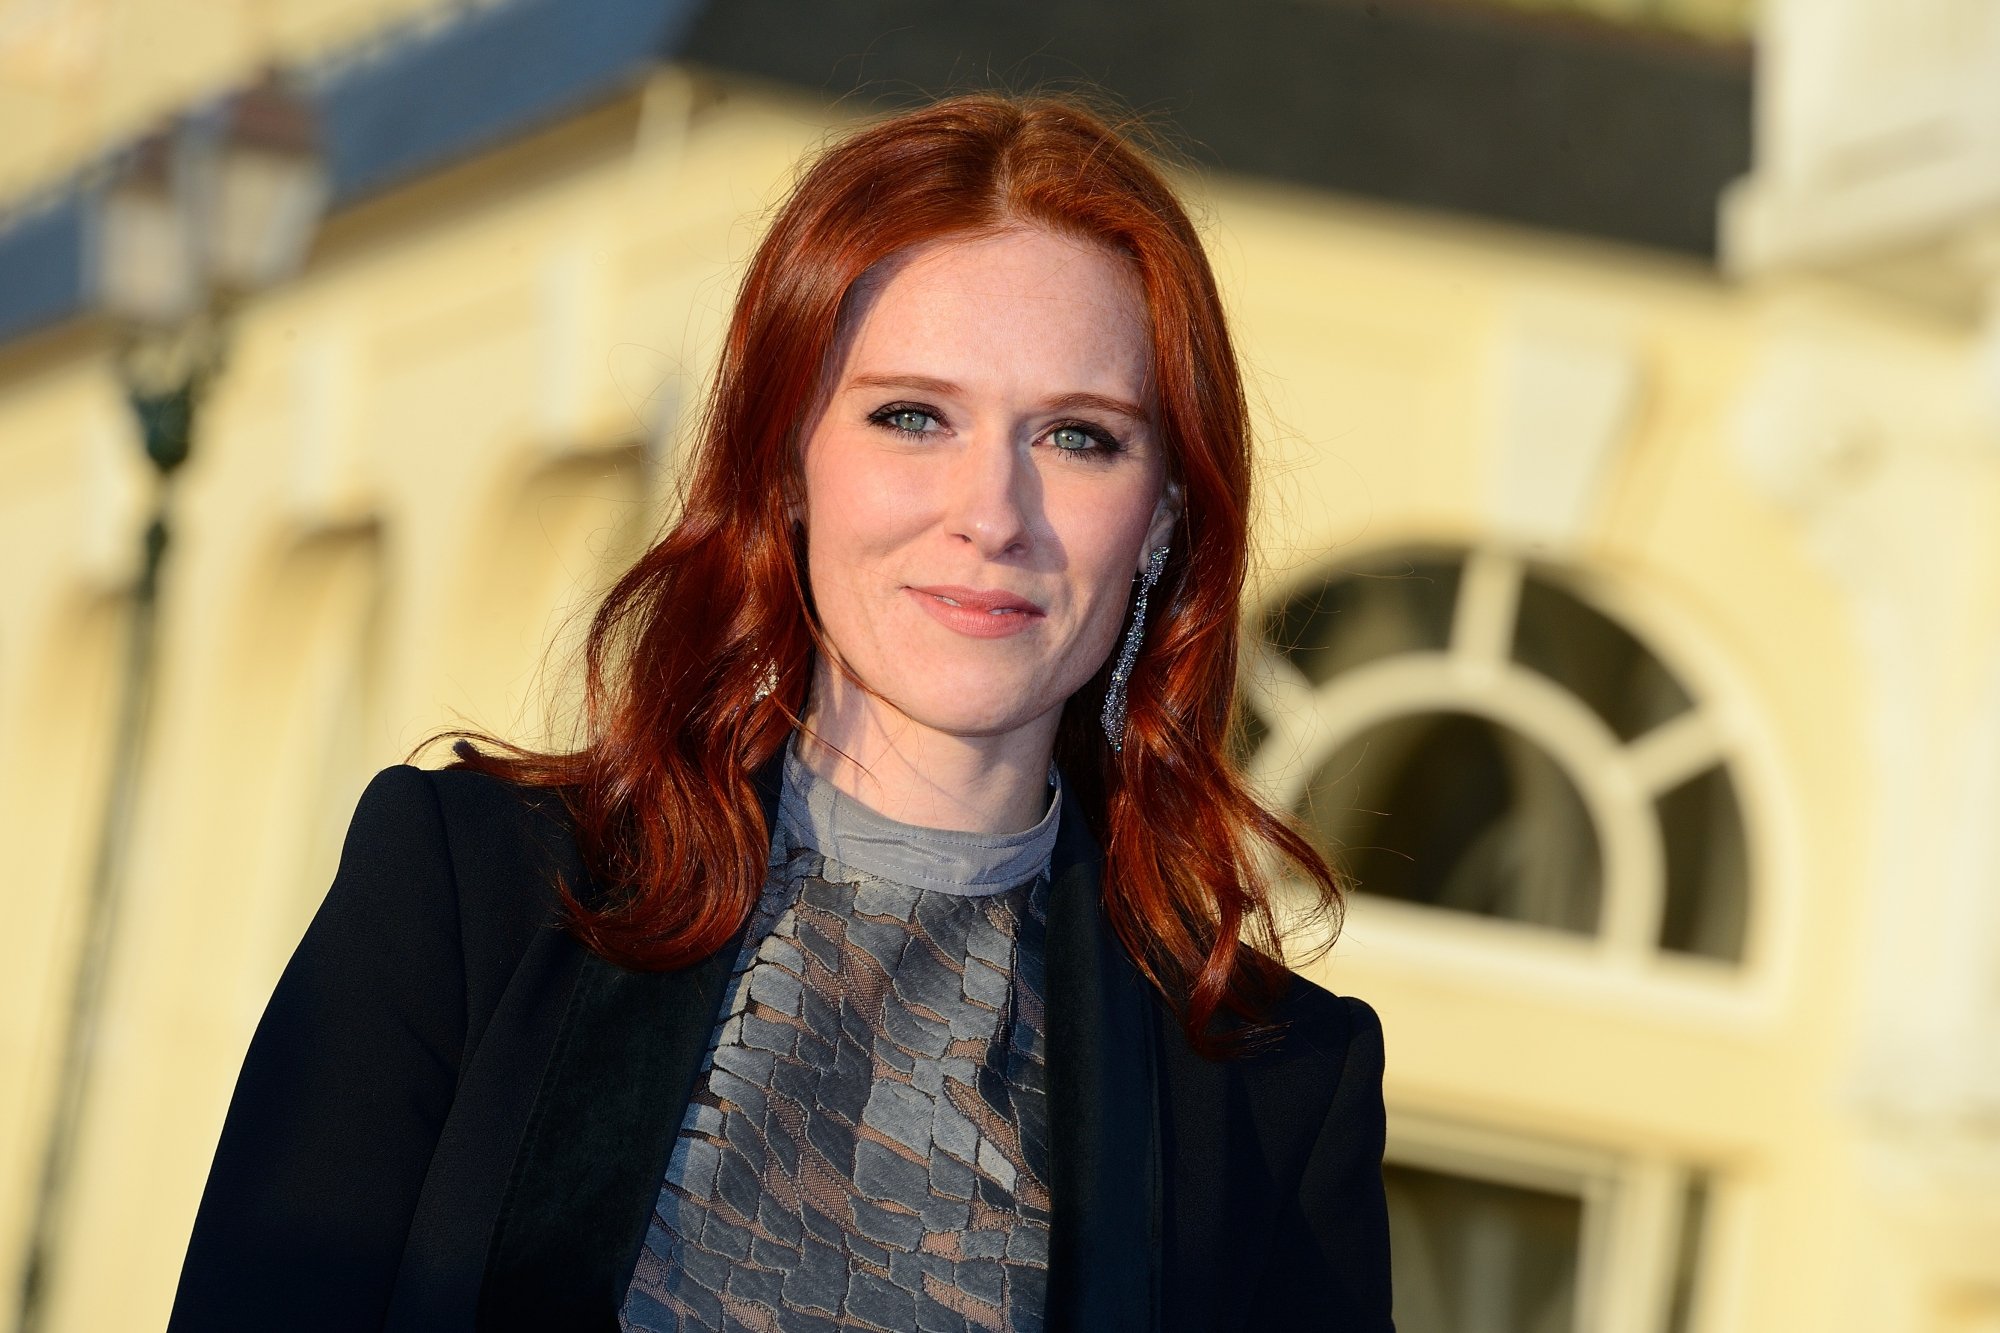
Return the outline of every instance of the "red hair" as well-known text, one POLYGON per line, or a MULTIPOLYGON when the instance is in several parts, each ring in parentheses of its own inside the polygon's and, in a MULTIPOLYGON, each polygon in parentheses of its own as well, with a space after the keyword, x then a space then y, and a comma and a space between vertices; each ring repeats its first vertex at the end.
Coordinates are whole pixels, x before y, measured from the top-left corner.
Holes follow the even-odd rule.
POLYGON ((1100 244, 1133 263, 1150 312, 1158 426, 1182 501, 1179 525, 1129 689, 1123 751, 1111 751, 1096 723, 1111 663, 1066 705, 1055 756, 1105 852, 1103 908, 1120 941, 1202 1050, 1231 1047, 1256 1030, 1281 976, 1271 893, 1274 864, 1288 862, 1322 911, 1338 916, 1342 886, 1312 846, 1254 799, 1228 750, 1248 541, 1249 421, 1243 388, 1217 288, 1198 236, 1169 185, 1144 155, 1096 114, 1065 98, 953 97, 861 128, 820 153, 793 188, 749 263, 697 434, 678 518, 606 595, 586 638, 583 748, 551 755, 504 744, 496 754, 459 744, 460 763, 532 786, 564 787, 587 863, 617 894, 589 903, 560 886, 569 929, 600 956, 635 969, 680 968, 725 946, 753 908, 766 868, 769 833, 749 777, 783 745, 804 711, 817 640, 789 504, 803 493, 797 449, 852 288, 875 265, 917 243, 1029 223, 1100 244), (1212 1025, 1226 1014, 1239 1030, 1222 1038, 1212 1025))

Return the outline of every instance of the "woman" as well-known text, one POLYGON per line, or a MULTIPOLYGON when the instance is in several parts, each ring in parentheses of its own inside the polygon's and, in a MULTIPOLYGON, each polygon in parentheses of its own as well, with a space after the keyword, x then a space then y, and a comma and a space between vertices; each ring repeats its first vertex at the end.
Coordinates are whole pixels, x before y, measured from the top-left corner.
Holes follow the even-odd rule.
POLYGON ((1338 884, 1306 844, 1254 802, 1226 754, 1247 533, 1248 433, 1242 389, 1210 270, 1184 211, 1144 157, 1087 111, 1061 100, 953 99, 860 130, 817 158, 784 205, 745 277, 678 518, 605 600, 588 641, 587 745, 566 755, 460 742, 452 769, 386 769, 361 797, 335 883, 277 989, 247 1056, 189 1248, 173 1328, 1389 1329, 1379 1027, 1370 1009, 1307 984, 1276 963, 1267 867, 1284 861, 1332 912, 1338 884))

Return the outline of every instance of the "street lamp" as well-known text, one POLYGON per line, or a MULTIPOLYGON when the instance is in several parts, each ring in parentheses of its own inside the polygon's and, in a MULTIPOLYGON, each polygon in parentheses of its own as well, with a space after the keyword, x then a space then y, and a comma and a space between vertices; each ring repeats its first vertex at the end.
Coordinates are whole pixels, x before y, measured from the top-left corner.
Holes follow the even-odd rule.
POLYGON ((192 451, 198 406, 222 363, 229 314, 248 295, 294 276, 302 267, 328 196, 311 109, 273 73, 213 111, 185 118, 138 143, 102 197, 96 220, 96 287, 99 303, 116 325, 114 360, 155 476, 153 512, 141 537, 114 749, 87 899, 83 942, 73 982, 62 1058, 23 1274, 17 1330, 34 1333, 43 1326, 62 1233, 72 1167, 88 1099, 104 989, 115 938, 128 844, 140 787, 157 648, 160 575, 169 543, 173 479, 192 451))
POLYGON ((101 306, 120 324, 119 372, 140 419, 148 457, 165 477, 186 458, 196 401, 221 362, 226 315, 248 294, 286 280, 302 267, 328 196, 311 110, 272 74, 212 113, 188 119, 139 143, 125 170, 106 192, 99 217, 97 287, 101 306))
POLYGON ((124 171, 106 193, 100 228, 98 292, 103 307, 113 316, 147 328, 170 327, 192 317, 210 304, 282 282, 301 269, 326 202, 327 187, 311 108, 269 74, 224 104, 219 112, 191 117, 141 142, 124 171))

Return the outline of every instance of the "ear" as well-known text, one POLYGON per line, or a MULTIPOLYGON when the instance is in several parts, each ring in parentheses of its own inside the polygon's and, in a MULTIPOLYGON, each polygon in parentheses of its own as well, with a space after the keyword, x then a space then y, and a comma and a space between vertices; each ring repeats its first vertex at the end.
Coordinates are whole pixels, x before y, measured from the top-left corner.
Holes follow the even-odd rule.
POLYGON ((1181 486, 1176 482, 1169 479, 1163 486, 1161 495, 1156 504, 1146 537, 1139 552, 1137 572, 1143 574, 1151 551, 1168 544, 1181 513, 1183 497, 1181 486))
POLYGON ((803 471, 802 467, 796 467, 783 479, 782 488, 784 495, 784 513, 787 527, 793 529, 803 529, 806 512, 803 471))

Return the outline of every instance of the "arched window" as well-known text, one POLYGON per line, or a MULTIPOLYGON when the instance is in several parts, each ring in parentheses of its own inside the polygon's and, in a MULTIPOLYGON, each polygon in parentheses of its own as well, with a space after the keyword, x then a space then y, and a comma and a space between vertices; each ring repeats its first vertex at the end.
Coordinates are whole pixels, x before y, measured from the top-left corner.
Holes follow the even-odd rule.
POLYGON ((1294 811, 1366 894, 1590 937, 1624 953, 1663 951, 1738 963, 1743 957, 1750 904, 1749 857, 1737 778, 1724 730, 1694 684, 1590 596, 1575 575, 1501 550, 1428 548, 1380 554, 1294 588, 1267 612, 1245 679, 1244 762, 1271 798, 1294 811))

